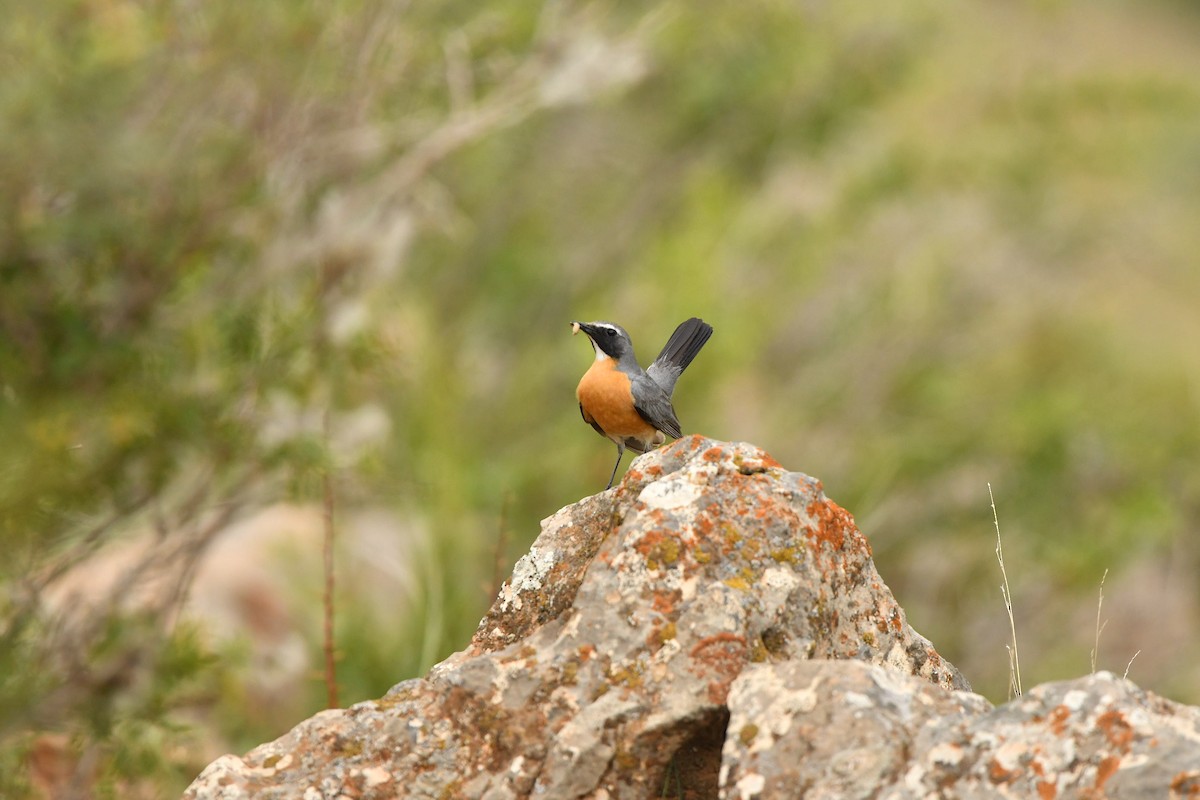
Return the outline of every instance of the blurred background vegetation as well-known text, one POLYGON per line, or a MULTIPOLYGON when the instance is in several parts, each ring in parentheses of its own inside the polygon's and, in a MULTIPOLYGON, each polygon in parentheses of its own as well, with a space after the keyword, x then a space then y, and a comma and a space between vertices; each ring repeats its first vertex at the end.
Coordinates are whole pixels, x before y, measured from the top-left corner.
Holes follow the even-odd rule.
POLYGON ((320 707, 320 525, 323 481, 332 481, 339 525, 338 651, 342 703, 375 697, 466 643, 500 578, 538 533, 538 520, 604 485, 612 449, 579 420, 572 389, 591 358, 568 321, 611 318, 629 328, 647 359, 687 315, 704 316, 717 332, 676 393, 685 431, 759 444, 788 467, 817 476, 871 539, 879 569, 918 628, 994 702, 1007 699, 1007 635, 987 486, 995 489, 1027 686, 1089 671, 1101 577, 1107 569, 1098 664, 1181 701, 1200 702, 1200 470, 1200 15, 1193 3, 1064 1, 639 3, 405 2, 14 0, 0 32, 0 592, 0 795, 159 797, 179 791, 212 757, 275 737, 320 707))

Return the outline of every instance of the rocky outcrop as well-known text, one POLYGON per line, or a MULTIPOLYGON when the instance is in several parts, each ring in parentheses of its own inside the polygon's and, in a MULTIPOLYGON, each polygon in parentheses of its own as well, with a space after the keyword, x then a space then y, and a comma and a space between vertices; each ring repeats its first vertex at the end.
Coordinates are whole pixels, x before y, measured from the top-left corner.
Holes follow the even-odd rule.
POLYGON ((962 787, 1046 797, 1082 786, 1124 788, 1145 777, 1153 786, 1187 793, 1200 779, 1181 766, 1188 745, 1200 747, 1196 714, 1105 676, 1038 690, 996 711, 916 632, 874 568, 868 544, 846 512, 824 496, 818 481, 783 469, 758 448, 691 437, 637 459, 619 487, 569 506, 545 521, 539 538, 517 566, 467 648, 378 700, 319 714, 241 758, 226 755, 209 766, 188 790, 186 798, 567 798, 875 796, 886 788, 898 798, 962 787))
POLYGON ((878 666, 852 662, 799 661, 749 666, 733 683, 727 703, 731 714, 723 752, 722 797, 740 799, 805 797, 853 798, 1006 797, 1023 798, 1200 797, 1200 710, 1167 701, 1107 672, 1037 687, 1017 700, 995 709, 982 697, 966 692, 953 692, 878 666))

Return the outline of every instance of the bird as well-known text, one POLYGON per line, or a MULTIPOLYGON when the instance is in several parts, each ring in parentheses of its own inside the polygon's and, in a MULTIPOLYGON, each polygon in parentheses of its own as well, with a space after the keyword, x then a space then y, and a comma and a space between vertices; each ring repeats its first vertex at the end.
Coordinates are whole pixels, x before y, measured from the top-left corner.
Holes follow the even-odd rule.
POLYGON ((700 318, 693 317, 679 324, 662 350, 647 369, 643 370, 638 363, 630 336, 620 325, 605 321, 587 322, 571 321, 572 334, 585 332, 594 350, 595 359, 578 384, 576 395, 583 420, 616 445, 618 453, 606 490, 611 488, 625 450, 643 453, 665 442, 665 437, 681 438, 682 432, 671 398, 676 381, 712 335, 714 329, 700 318))

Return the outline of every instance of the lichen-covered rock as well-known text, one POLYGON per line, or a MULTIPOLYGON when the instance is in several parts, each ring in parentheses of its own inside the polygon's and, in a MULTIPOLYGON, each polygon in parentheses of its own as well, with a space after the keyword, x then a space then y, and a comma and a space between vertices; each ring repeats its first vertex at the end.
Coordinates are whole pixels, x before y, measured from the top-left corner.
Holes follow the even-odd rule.
POLYGON ((189 798, 475 797, 634 798, 668 795, 715 796, 726 730, 729 689, 748 666, 813 659, 859 659, 948 690, 967 687, 962 675, 913 630, 872 564, 869 546, 847 513, 825 497, 817 480, 787 471, 758 448, 691 437, 637 459, 619 487, 568 506, 544 522, 542 534, 519 563, 467 648, 433 668, 427 677, 403 682, 379 700, 317 715, 242 758, 226 756, 206 768, 185 795, 189 798))
POLYGON ((936 797, 1093 798, 1179 798, 1200 796, 1200 710, 1167 701, 1107 673, 1041 686, 995 710, 980 696, 946 689, 873 665, 845 662, 792 662, 750 666, 733 683, 727 703, 731 714, 723 754, 720 795, 725 800, 757 800, 797 798, 888 798, 899 800, 936 797))

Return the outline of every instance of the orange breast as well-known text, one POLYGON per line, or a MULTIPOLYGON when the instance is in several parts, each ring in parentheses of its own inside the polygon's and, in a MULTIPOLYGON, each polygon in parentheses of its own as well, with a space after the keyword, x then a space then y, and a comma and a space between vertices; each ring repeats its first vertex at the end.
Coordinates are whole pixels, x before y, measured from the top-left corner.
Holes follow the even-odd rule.
POLYGON ((594 361, 579 383, 576 394, 587 418, 600 426, 608 436, 635 437, 648 440, 654 438, 656 431, 635 410, 628 376, 616 369, 616 362, 610 358, 594 361))

